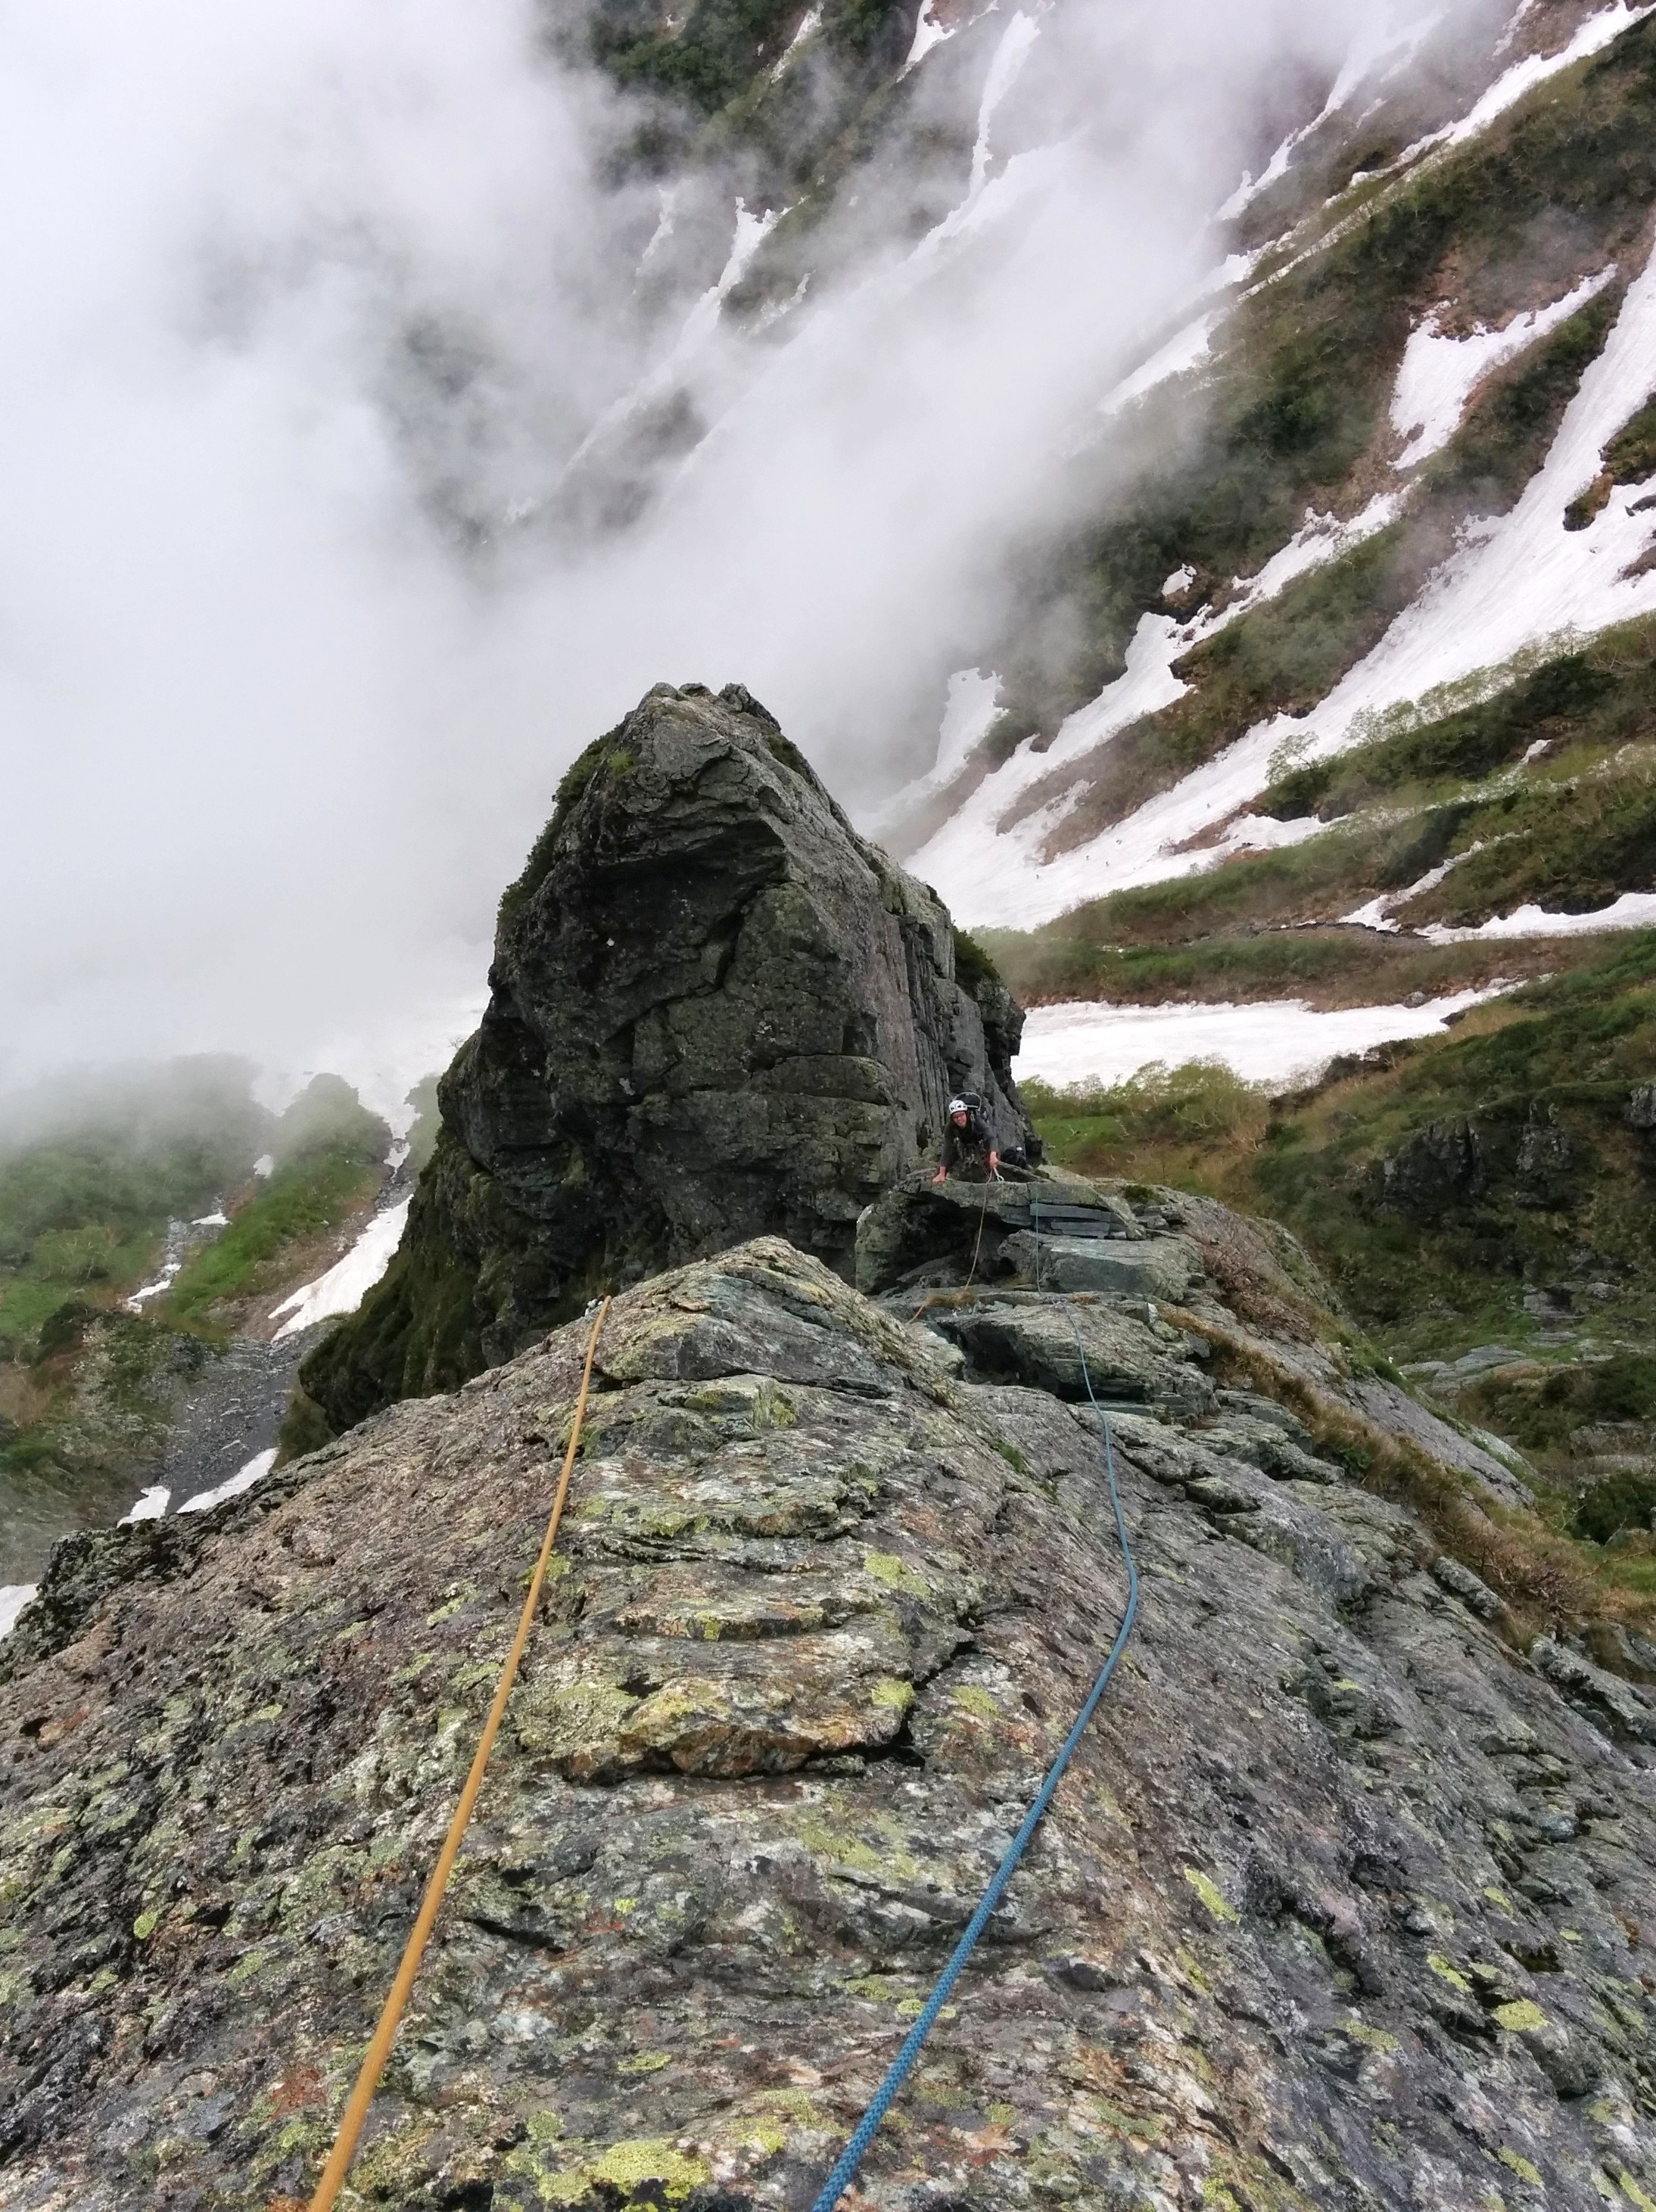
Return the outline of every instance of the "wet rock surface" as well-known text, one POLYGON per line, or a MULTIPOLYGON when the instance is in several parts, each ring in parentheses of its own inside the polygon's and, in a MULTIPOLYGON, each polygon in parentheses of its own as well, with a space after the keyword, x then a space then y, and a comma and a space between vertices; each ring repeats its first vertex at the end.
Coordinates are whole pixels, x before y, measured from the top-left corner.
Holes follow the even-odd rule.
POLYGON ((579 1310, 592 1291, 774 1231, 849 1273, 856 1217, 879 1192, 936 1150, 952 1092, 975 1091, 1002 1151, 1029 1135, 1010 1072, 1023 1018, 983 955, 956 933, 938 898, 856 834, 775 720, 743 689, 659 686, 575 763, 523 875, 502 900, 487 1013, 441 1083, 442 1135, 416 1199, 402 1252, 361 1313, 305 1364, 304 1389, 336 1433, 394 1398, 455 1383, 579 1310))
MULTIPOLYGON (((874 1303, 777 1239, 762 1240, 627 1292, 612 1310, 558 1573, 351 2185, 359 2203, 417 2207, 807 2207, 980 1892, 1107 1647, 1123 1597, 1092 1411, 1023 1382, 981 1382, 926 1315, 874 1303)), ((1142 1628, 1034 1848, 867 2166, 859 2202, 884 2212, 1003 2208, 1635 2206, 1656 2186, 1655 1763, 1644 1692, 1556 1643, 1524 1659, 1402 1506, 1356 1487, 1268 1394, 1209 1383, 1201 1411, 1145 1401, 1117 1419, 1117 1459, 1145 1587, 1142 1628)), ((304 2201, 393 1967, 511 1632, 572 1413, 585 1332, 578 1322, 448 1399, 401 1405, 216 1512, 77 1540, 7 1645, 0 1797, 0 2205, 284 2207, 304 2201)), ((1227 1257, 1205 1222, 1209 1261, 1269 1267, 1239 1227, 1227 1257)))

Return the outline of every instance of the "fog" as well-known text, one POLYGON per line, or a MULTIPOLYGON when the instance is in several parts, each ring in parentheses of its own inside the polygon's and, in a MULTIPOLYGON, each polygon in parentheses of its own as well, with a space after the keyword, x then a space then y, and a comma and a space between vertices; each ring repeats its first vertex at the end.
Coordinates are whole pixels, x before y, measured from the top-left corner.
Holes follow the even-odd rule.
POLYGON ((549 55, 521 0, 66 0, 50 11, 0 0, 0 169, 11 218, 0 241, 0 1087, 69 1063, 185 1051, 243 1051, 273 1069, 338 1065, 385 1097, 442 1058, 476 1008, 496 900, 545 817, 562 766, 656 680, 747 683, 855 809, 928 767, 947 675, 995 624, 1008 545, 1074 497, 1076 428, 1197 292, 1222 255, 1210 214, 1275 140, 1284 111, 1313 112, 1355 37, 1373 43, 1374 0, 1086 0, 993 14, 928 58, 913 82, 928 166, 867 177, 812 235, 805 294, 760 332, 717 306, 746 173, 707 170, 664 204, 659 180, 618 181, 614 154, 637 119, 596 76, 549 55), (676 394, 699 440, 655 451, 629 434, 676 394))

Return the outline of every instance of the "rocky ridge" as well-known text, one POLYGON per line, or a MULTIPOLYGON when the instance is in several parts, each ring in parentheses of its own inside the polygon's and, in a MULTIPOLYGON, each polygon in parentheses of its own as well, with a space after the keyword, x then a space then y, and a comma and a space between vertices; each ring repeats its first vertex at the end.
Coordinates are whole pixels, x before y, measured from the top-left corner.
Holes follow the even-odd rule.
MULTIPOLYGON (((986 1302, 963 1292, 980 1192, 909 1185, 864 1223, 862 1293, 776 1237, 670 1272, 621 1296, 606 1332, 563 1559, 352 2186, 362 2204, 736 2209, 807 2205, 990 1871, 1107 1645, 1123 1598, 1093 1418, 1005 1228, 986 1302), (892 1216, 950 1208, 955 1245, 891 1280, 892 1216)), ((1656 1704, 1558 1636, 1537 1635, 1401 1500, 1362 1485, 1312 1413, 1367 1388, 1292 1240, 1166 1194, 1039 1180, 1021 1188, 1117 1224, 1101 1246, 1184 1240, 1198 1261, 1178 1309, 1121 1289, 1077 1293, 1072 1307, 1106 1399, 1146 1595, 1142 1630, 1038 1841, 866 2171, 859 2201, 885 2212, 944 2207, 1638 2207, 1656 2186, 1656 1964, 1647 1914, 1656 1853, 1656 1704)), ((3 1776, 0 2205, 271 2207, 303 2202, 396 1956, 508 1639, 571 1412, 586 1331, 576 1322, 450 1397, 399 1405, 188 1528, 165 1523, 71 1540, 10 1643, 3 1776)))

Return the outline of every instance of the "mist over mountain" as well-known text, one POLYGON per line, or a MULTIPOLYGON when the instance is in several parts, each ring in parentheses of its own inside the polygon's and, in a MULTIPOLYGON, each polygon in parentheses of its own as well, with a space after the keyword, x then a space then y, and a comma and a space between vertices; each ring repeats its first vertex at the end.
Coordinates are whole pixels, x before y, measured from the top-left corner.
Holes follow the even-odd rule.
POLYGON ((786 59, 798 23, 776 10, 758 82, 812 69, 805 174, 756 131, 662 131, 663 100, 603 14, 575 25, 499 0, 466 9, 353 3, 214 14, 190 5, 3 16, 3 160, 11 200, 33 212, 7 236, 0 419, 10 520, 0 559, 0 683, 7 740, 3 1078, 149 1050, 239 1048, 280 1067, 399 1060, 409 1080, 443 1057, 476 1004, 490 908, 577 748, 660 677, 749 683, 854 804, 872 802, 929 764, 947 674, 994 633, 1008 605, 1008 554, 1098 499, 1122 457, 1087 445, 1094 406, 1219 270, 1227 248, 1214 212, 1288 125, 1313 115, 1354 47, 1406 61, 1416 33, 1365 6, 1068 6, 884 26, 894 69, 825 33, 786 59))

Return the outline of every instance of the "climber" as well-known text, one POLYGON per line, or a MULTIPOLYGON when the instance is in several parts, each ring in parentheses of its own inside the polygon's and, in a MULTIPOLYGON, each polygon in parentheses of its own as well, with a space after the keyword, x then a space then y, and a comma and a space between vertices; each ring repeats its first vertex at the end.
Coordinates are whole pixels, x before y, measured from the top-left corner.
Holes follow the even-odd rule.
POLYGON ((949 1099, 941 1163, 932 1182, 939 1184, 953 1173, 964 1180, 989 1182, 999 1179, 999 1156, 976 1095, 956 1096, 949 1099))

